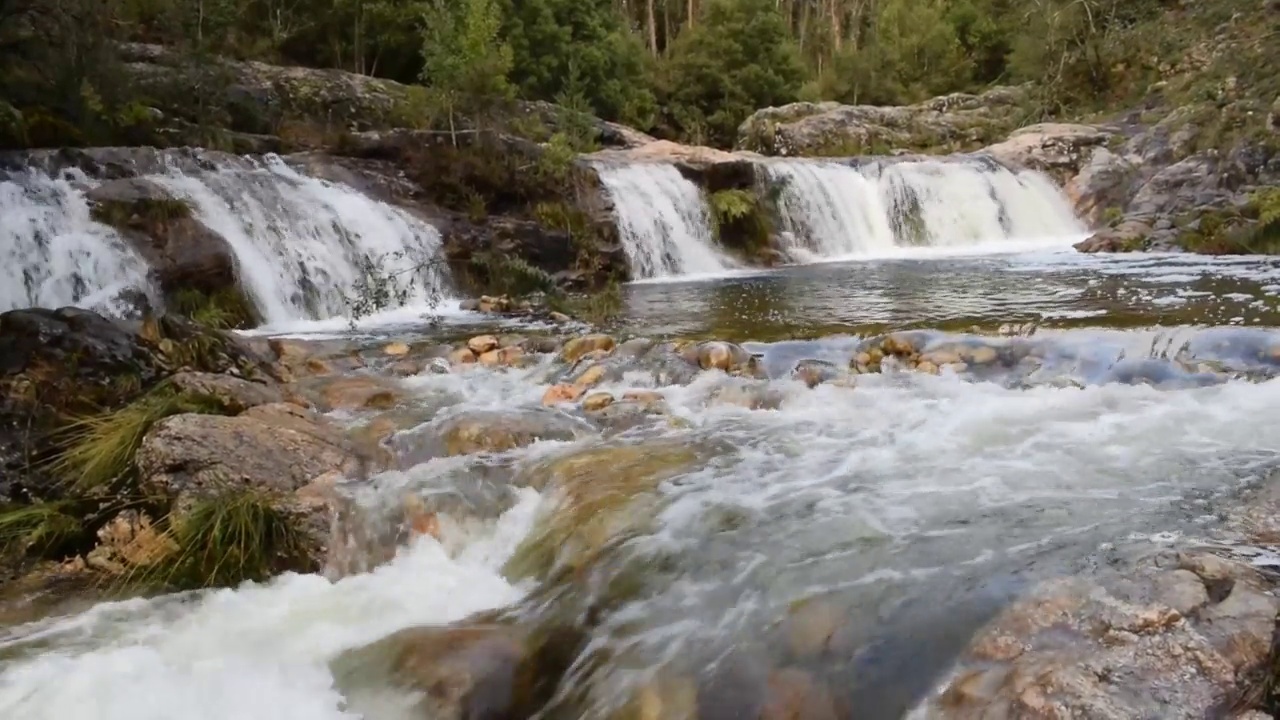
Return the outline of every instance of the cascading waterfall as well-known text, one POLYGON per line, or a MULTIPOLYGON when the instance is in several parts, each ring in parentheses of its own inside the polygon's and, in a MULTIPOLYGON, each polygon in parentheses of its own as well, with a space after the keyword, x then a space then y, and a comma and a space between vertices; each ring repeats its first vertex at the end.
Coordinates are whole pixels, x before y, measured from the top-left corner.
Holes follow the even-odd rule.
POLYGON ((619 166, 598 166, 599 176, 615 208, 618 227, 633 280, 722 273, 736 264, 717 248, 711 228, 711 219, 698 187, 682 176, 674 166, 655 163, 639 163, 619 166))
POLYGON ((0 263, 0 311, 33 306, 54 307, 74 305, 107 312, 122 312, 127 301, 120 297, 125 290, 148 290, 146 263, 115 230, 92 219, 89 205, 78 185, 89 181, 77 171, 68 171, 67 176, 55 178, 33 170, 0 179, 0 263))
POLYGON ((949 161, 930 160, 894 162, 877 161, 856 165, 829 161, 771 160, 764 165, 769 180, 783 184, 778 201, 780 220, 792 239, 785 249, 797 260, 881 255, 910 246, 956 249, 1009 241, 1057 243, 1080 236, 1085 231, 1061 194, 1044 175, 1030 170, 1013 171, 991 160, 975 158, 949 161))
POLYGON ((347 294, 371 262, 381 274, 396 276, 401 282, 415 276, 406 304, 416 305, 444 296, 447 286, 446 272, 438 261, 441 241, 437 229, 405 212, 345 187, 299 174, 274 155, 261 162, 191 175, 174 168, 164 175, 152 178, 192 204, 199 219, 228 240, 236 256, 242 283, 269 325, 346 315, 347 294))

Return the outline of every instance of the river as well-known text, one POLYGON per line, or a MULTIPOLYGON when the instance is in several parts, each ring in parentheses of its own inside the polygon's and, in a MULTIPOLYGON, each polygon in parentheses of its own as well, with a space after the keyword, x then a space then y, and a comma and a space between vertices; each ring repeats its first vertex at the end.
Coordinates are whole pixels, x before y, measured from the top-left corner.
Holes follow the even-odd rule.
MULTIPOLYGON (((721 673, 754 647, 769 658, 771 632, 797 602, 822 596, 847 609, 851 656, 829 676, 861 718, 900 718, 936 684, 972 633, 1030 581, 1088 570, 1123 544, 1179 545, 1212 533, 1220 511, 1274 467, 1280 445, 1280 384, 1270 378, 1280 367, 1280 260, 1248 257, 1090 256, 1044 248, 1018 253, 904 257, 807 265, 687 282, 642 282, 625 287, 625 316, 615 336, 711 337, 744 343, 770 375, 765 408, 710 401, 733 379, 706 372, 684 385, 659 386, 640 368, 604 381, 603 390, 657 389, 670 407, 664 418, 615 434, 542 442, 503 453, 431 458, 413 467, 383 473, 355 491, 371 508, 411 493, 431 497, 483 486, 491 491, 439 540, 423 535, 376 571, 336 579, 292 575, 241 588, 97 605, 85 612, 0 629, 0 716, 28 720, 229 720, 398 720, 423 717, 388 689, 336 686, 328 664, 342 653, 405 627, 455 622, 477 611, 508 607, 524 618, 546 613, 549 583, 504 577, 504 565, 553 500, 529 483, 558 458, 599 448, 638 447, 655 457, 679 447, 696 453, 696 463, 678 463, 657 489, 657 502, 630 510, 604 560, 590 566, 589 580, 566 584, 561 607, 594 607, 588 641, 558 685, 546 717, 605 717, 656 669, 685 673, 721 673), (924 328, 927 347, 994 347, 1002 359, 984 371, 859 375, 855 388, 827 382, 811 388, 789 377, 797 360, 817 358, 845 368, 861 339, 890 328, 924 328)), ((546 358, 523 370, 468 369, 403 381, 432 424, 466 411, 535 408, 554 372, 546 358)), ((424 329, 404 312, 372 320, 353 334, 332 321, 279 328, 295 335, 337 337, 375 348, 388 340, 457 337, 494 327, 491 319, 450 309, 441 325, 424 329)))

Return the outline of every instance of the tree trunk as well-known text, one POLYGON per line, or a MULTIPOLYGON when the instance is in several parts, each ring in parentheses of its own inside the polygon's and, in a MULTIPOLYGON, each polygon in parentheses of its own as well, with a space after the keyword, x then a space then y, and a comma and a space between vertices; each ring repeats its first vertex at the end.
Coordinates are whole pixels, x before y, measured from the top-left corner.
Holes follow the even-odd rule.
POLYGON ((648 38, 651 55, 656 57, 658 53, 656 20, 655 7, 655 0, 646 0, 648 38))

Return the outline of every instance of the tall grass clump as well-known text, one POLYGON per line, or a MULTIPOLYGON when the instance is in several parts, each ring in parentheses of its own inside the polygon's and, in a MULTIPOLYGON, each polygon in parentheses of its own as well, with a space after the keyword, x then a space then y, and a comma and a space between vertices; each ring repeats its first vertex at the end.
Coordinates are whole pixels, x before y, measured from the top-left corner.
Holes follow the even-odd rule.
POLYGON ((137 568, 122 578, 123 584, 161 590, 182 590, 234 586, 246 581, 263 581, 282 571, 298 569, 309 565, 311 542, 302 517, 289 509, 285 498, 274 492, 250 487, 223 487, 215 494, 195 500, 186 510, 169 516, 163 538, 170 544, 170 551, 148 564, 137 568))
POLYGON ((134 456, 148 430, 157 422, 170 416, 189 412, 215 414, 222 412, 220 404, 211 398, 178 392, 170 383, 165 382, 124 407, 96 415, 74 419, 63 428, 56 440, 59 450, 50 462, 50 469, 64 480, 72 493, 82 495, 110 488, 126 478, 132 467, 134 456))

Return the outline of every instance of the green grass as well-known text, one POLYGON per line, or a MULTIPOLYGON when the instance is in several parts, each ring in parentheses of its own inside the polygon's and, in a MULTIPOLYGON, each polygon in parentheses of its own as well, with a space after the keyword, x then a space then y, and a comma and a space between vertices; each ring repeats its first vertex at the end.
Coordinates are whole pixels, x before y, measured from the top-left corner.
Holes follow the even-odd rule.
POLYGON ((81 531, 81 522, 66 512, 69 502, 48 502, 7 508, 0 511, 0 552, 6 555, 31 550, 42 552, 58 546, 81 531))
POLYGON ((223 488, 218 494, 197 500, 177 518, 170 515, 164 537, 171 542, 171 550, 150 564, 135 568, 120 580, 123 585, 156 589, 177 590, 235 586, 245 581, 263 581, 282 571, 307 569, 311 561, 309 537, 301 517, 285 508, 283 495, 256 488, 223 488))
POLYGON ((58 433, 57 442, 60 449, 50 462, 50 469, 65 482, 72 493, 82 495, 110 488, 128 476, 133 466, 133 458, 145 435, 154 424, 165 417, 188 412, 219 413, 221 409, 217 402, 209 398, 178 393, 168 383, 163 383, 148 393, 121 408, 104 413, 72 420, 58 433))
POLYGON ((242 293, 237 288, 224 288, 213 293, 208 293, 195 289, 185 289, 177 292, 169 299, 172 311, 204 327, 221 330, 246 328, 254 324, 254 311, 242 293))

